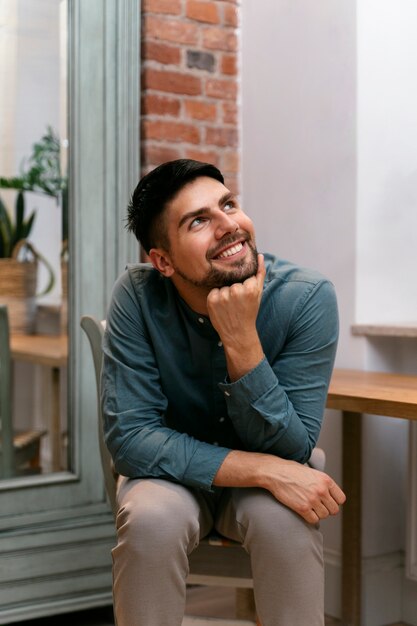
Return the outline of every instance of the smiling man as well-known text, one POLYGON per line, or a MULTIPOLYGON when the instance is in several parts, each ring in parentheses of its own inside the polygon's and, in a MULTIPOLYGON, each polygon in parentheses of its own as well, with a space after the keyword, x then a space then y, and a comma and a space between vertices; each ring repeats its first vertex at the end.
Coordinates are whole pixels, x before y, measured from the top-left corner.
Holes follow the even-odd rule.
POLYGON ((324 625, 323 556, 318 521, 338 512, 346 497, 330 476, 306 466, 318 438, 336 349, 338 326, 336 301, 332 285, 319 274, 257 251, 253 224, 215 166, 191 160, 177 160, 161 165, 139 181, 128 209, 128 225, 147 252, 152 263, 131 265, 115 284, 105 332, 102 394, 106 439, 120 477, 118 486, 117 545, 113 551, 115 612, 118 626, 181 626, 184 610, 189 555, 212 527, 225 536, 243 543, 251 558, 256 605, 262 626, 320 626, 324 625))

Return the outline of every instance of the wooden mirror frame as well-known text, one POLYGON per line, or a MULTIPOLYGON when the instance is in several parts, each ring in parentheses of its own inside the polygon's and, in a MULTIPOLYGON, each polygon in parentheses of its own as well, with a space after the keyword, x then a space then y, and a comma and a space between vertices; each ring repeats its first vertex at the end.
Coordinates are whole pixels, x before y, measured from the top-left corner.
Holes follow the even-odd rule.
POLYGON ((70 342, 69 371, 69 416, 71 447, 71 471, 19 479, 2 480, 0 486, 0 557, 4 565, 0 574, 0 624, 111 603, 111 569, 110 550, 114 543, 113 515, 105 498, 96 433, 96 403, 93 367, 86 338, 81 332, 79 321, 82 314, 104 317, 113 283, 128 261, 138 260, 138 246, 124 228, 126 204, 139 176, 140 0, 68 0, 69 28, 69 91, 70 263, 69 328, 70 342))

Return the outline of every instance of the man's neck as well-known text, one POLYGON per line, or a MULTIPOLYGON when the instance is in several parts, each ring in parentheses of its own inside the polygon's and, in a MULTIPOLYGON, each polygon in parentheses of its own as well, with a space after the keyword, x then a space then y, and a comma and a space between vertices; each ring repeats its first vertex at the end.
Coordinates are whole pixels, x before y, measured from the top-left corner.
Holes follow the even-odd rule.
POLYGON ((194 285, 177 274, 175 274, 170 279, 180 296, 193 311, 204 316, 208 316, 207 301, 207 296, 211 289, 194 285))

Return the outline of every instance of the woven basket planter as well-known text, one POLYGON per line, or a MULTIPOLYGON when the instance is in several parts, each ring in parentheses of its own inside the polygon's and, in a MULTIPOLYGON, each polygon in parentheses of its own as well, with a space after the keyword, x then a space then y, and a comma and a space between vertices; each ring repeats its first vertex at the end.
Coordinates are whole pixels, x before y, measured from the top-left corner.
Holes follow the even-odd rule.
POLYGON ((0 304, 8 306, 10 328, 11 332, 28 334, 34 332, 34 327, 36 307, 36 296, 42 294, 36 294, 38 264, 39 260, 45 263, 50 273, 48 289, 53 285, 53 277, 50 266, 28 241, 22 240, 14 247, 12 258, 0 258, 0 304), (25 251, 25 260, 18 260, 19 253, 23 250, 25 251))

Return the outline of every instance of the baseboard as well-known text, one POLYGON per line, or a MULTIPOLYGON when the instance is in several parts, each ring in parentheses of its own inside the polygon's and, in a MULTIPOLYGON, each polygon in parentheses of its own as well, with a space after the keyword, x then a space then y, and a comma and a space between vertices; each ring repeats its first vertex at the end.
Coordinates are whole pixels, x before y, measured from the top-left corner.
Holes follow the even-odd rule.
MULTIPOLYGON (((401 552, 387 554, 363 559, 362 570, 362 622, 368 626, 381 626, 381 624, 390 624, 403 620, 410 624, 417 623, 405 618, 405 606, 403 602, 403 592, 405 587, 404 566, 404 558, 401 552)), ((326 549, 324 553, 325 565, 325 613, 330 616, 341 619, 341 554, 337 551, 326 549)), ((412 611, 413 605, 410 595, 408 613, 412 611)), ((417 602, 415 602, 416 614, 417 612, 417 602)))

